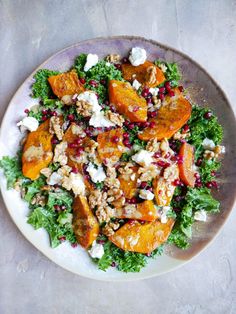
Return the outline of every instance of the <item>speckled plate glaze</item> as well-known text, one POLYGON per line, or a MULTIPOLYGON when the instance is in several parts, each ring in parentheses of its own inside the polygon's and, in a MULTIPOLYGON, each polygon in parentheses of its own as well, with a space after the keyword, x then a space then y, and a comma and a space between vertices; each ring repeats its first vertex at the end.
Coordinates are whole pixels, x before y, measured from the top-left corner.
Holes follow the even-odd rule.
POLYGON ((180 66, 183 76, 183 85, 188 87, 193 101, 203 106, 208 106, 214 110, 224 128, 224 144, 226 148, 226 153, 220 175, 221 186, 219 191, 215 193, 215 197, 221 202, 221 214, 211 216, 206 223, 196 223, 191 248, 185 251, 167 247, 164 255, 154 260, 150 260, 149 265, 139 273, 126 273, 119 272, 112 268, 105 272, 98 270, 97 266, 91 261, 86 252, 81 248, 72 249, 69 244, 64 243, 55 249, 50 249, 47 233, 41 229, 36 231, 26 222, 28 210, 27 205, 20 197, 18 192, 11 190, 6 190, 6 181, 2 174, 0 179, 2 194, 7 208, 14 222, 27 239, 40 251, 55 263, 68 270, 82 276, 99 280, 116 281, 121 281, 141 279, 159 275, 172 270, 184 264, 204 249, 217 234, 227 218, 233 206, 236 192, 235 154, 236 146, 236 126, 234 114, 224 93, 217 84, 203 68, 187 56, 171 48, 151 40, 138 37, 133 37, 119 36, 121 37, 101 38, 93 39, 81 42, 67 48, 55 54, 46 61, 28 77, 18 90, 12 99, 6 112, 2 124, 0 138, 1 148, 0 155, 14 155, 17 150, 21 135, 15 124, 24 116, 24 109, 38 103, 30 97, 30 87, 33 82, 33 75, 40 67, 62 71, 68 70, 73 63, 74 58, 81 53, 96 53, 101 58, 111 53, 117 53, 125 57, 133 46, 138 46, 146 49, 149 61, 159 58, 172 62, 176 61, 180 66))

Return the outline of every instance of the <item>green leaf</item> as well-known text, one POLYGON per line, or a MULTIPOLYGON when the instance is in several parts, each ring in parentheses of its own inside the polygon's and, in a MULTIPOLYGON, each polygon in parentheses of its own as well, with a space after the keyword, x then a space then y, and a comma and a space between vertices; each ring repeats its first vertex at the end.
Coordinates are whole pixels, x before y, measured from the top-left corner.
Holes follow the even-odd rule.
POLYGON ((32 199, 36 194, 41 192, 41 188, 46 184, 45 178, 42 176, 39 177, 39 178, 33 181, 27 179, 23 182, 22 187, 25 188, 26 194, 25 192, 24 199, 25 200, 30 203, 32 199))
POLYGON ((65 205, 68 209, 72 207, 71 206, 73 202, 73 197, 68 191, 62 190, 58 190, 60 191, 51 191, 48 193, 48 197, 47 206, 51 209, 53 210, 54 209, 54 205, 60 205, 58 206, 65 205))
POLYGON ((23 175, 21 169, 21 160, 19 156, 15 157, 4 156, 0 161, 0 168, 2 168, 5 176, 7 180, 7 188, 13 188, 15 183, 18 179, 23 178, 23 175))
POLYGON ((35 81, 32 86, 32 97, 35 98, 39 98, 43 100, 49 98, 53 96, 53 93, 49 83, 48 82, 48 78, 51 76, 59 74, 59 72, 46 69, 40 69, 39 72, 38 70, 34 76, 34 79, 35 81))
POLYGON ((154 63, 158 66, 165 65, 167 69, 165 73, 164 73, 167 80, 168 81, 170 81, 172 86, 175 87, 179 85, 179 81, 181 78, 181 76, 177 63, 172 63, 159 60, 156 60, 154 63))

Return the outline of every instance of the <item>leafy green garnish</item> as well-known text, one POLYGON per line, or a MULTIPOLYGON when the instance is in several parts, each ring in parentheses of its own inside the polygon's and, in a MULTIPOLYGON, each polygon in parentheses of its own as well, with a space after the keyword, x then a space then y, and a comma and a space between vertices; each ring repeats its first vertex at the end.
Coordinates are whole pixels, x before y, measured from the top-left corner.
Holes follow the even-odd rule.
POLYGON ((150 256, 149 257, 143 254, 139 253, 124 251, 115 246, 112 242, 108 241, 104 244, 104 254, 100 260, 95 260, 98 264, 99 269, 106 271, 105 270, 114 262, 118 270, 125 272, 138 272, 147 264, 148 258, 152 257, 153 258, 158 255, 161 255, 163 252, 163 247, 161 246, 152 252, 150 256))
POLYGON ((39 178, 33 181, 26 179, 22 184, 22 186, 25 190, 24 200, 25 200, 30 203, 33 198, 36 194, 41 192, 41 188, 46 184, 45 177, 41 176, 39 178))
POLYGON ((204 159, 201 164, 199 168, 200 173, 201 177, 201 181, 204 183, 209 182, 214 179, 215 175, 214 177, 213 172, 216 172, 220 167, 220 162, 214 160, 210 160, 204 159))
POLYGON ((104 185, 104 182, 97 182, 95 183, 96 189, 102 190, 100 189, 103 189, 104 185))
POLYGON ((4 174, 7 180, 7 188, 13 188, 15 183, 18 179, 23 178, 23 177, 21 169, 21 161, 19 157, 19 156, 14 157, 4 156, 0 161, 0 168, 2 168, 4 172, 4 174))
POLYGON ((203 153, 204 149, 202 145, 202 143, 205 138, 209 138, 210 139, 217 145, 221 143, 223 136, 223 131, 222 127, 218 122, 218 121, 217 117, 212 114, 212 116, 208 119, 207 120, 204 116, 208 111, 209 113, 209 109, 200 107, 195 105, 194 105, 192 109, 192 113, 189 122, 188 120, 188 124, 190 128, 190 133, 191 135, 188 140, 189 143, 195 146, 195 159, 198 159, 201 154, 203 153))
POLYGON ((168 81, 170 81, 172 86, 175 87, 179 85, 179 81, 181 78, 181 76, 177 63, 172 63, 159 60, 156 60, 154 63, 158 66, 160 67, 162 65, 166 66, 166 72, 164 73, 167 80, 168 81))
POLYGON ((49 209, 53 210, 55 204, 60 206, 65 205, 66 207, 66 208, 70 209, 73 202, 73 197, 68 191, 62 190, 57 191, 59 192, 51 191, 48 194, 48 200, 47 205, 49 208, 49 209))
POLYGON ((84 69, 85 63, 86 63, 87 55, 85 54, 79 54, 81 55, 77 56, 74 62, 74 67, 76 70, 78 74, 78 76, 83 78, 87 75, 86 74, 83 69, 84 69))
POLYGON ((32 97, 35 98, 39 98, 43 100, 49 98, 53 96, 52 90, 49 83, 48 84, 48 79, 50 76, 59 74, 59 72, 46 69, 39 69, 34 76, 35 81, 32 86, 32 97))

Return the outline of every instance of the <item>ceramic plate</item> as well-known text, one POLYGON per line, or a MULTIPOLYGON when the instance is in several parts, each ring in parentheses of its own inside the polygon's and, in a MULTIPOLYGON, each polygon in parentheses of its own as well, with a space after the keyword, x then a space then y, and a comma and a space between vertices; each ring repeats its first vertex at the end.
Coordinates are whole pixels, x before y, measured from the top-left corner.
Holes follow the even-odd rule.
MULTIPOLYGON (((54 250, 50 248, 47 233, 41 229, 36 231, 26 222, 28 210, 27 205, 21 199, 17 191, 11 190, 6 190, 6 180, 1 175, 1 190, 7 208, 14 222, 27 239, 40 251, 55 263, 68 270, 82 276, 100 280, 121 281, 139 279, 155 276, 172 270, 184 264, 201 251, 216 235, 225 221, 233 206, 236 189, 234 160, 236 145, 235 118, 229 103, 223 92, 216 83, 202 67, 185 55, 173 49, 153 41, 137 37, 123 37, 101 38, 84 41, 69 47, 57 53, 42 64, 39 68, 45 68, 63 71, 68 70, 73 63, 75 57, 81 53, 96 53, 101 58, 112 53, 117 53, 126 57, 130 49, 135 46, 143 47, 147 52, 149 61, 159 58, 172 62, 176 61, 180 67, 183 75, 183 85, 189 88, 192 99, 202 106, 208 106, 214 110, 224 128, 224 144, 226 148, 226 153, 221 170, 221 183, 220 191, 216 192, 215 196, 221 203, 221 213, 210 217, 207 223, 196 223, 191 248, 185 251, 171 248, 167 248, 165 254, 149 262, 148 266, 139 273, 122 273, 112 268, 105 272, 99 270, 82 248, 73 249, 69 244, 64 243, 54 250)), ((11 101, 3 119, 0 138, 1 144, 1 155, 15 155, 21 135, 15 124, 24 116, 24 109, 38 102, 30 97, 30 86, 32 85, 34 72, 26 80, 18 90, 11 101)))

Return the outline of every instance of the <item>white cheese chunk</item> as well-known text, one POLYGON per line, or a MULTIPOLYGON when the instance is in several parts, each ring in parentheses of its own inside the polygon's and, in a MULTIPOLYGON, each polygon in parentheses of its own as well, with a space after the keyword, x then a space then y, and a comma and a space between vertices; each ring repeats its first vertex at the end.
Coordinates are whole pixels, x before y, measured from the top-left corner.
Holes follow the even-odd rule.
POLYGON ((147 190, 140 190, 139 195, 140 198, 147 200, 153 200, 154 196, 155 195, 151 192, 147 190))
POLYGON ((106 175, 102 166, 101 165, 97 166, 97 168, 90 162, 87 168, 87 170, 91 178, 91 180, 95 183, 104 181, 106 179, 106 175))
POLYGON ((104 254, 104 250, 103 245, 96 242, 96 240, 95 240, 92 245, 91 249, 88 251, 90 255, 92 258, 96 258, 101 259, 104 254))
POLYGON ((26 117, 21 121, 17 123, 18 124, 16 125, 20 127, 21 132, 23 132, 27 130, 31 131, 30 132, 34 131, 38 128, 39 124, 39 122, 33 117, 26 117))
POLYGON ((202 143, 202 147, 203 146, 205 150, 213 150, 215 148, 215 144, 211 139, 205 138, 202 143))
POLYGON ((51 185, 60 184, 61 184, 62 178, 62 176, 56 172, 53 172, 47 180, 47 184, 51 185))
POLYGON ((90 52, 87 56, 86 63, 84 67, 84 71, 86 72, 98 63, 98 56, 95 54, 90 54, 90 52))
POLYGON ((194 215, 194 219, 197 221, 201 221, 206 222, 207 218, 207 215, 205 210, 200 210, 196 211, 194 215))
POLYGON ((159 91, 159 88, 155 87, 156 88, 150 88, 149 91, 153 96, 157 96, 159 91))
POLYGON ((71 171, 69 178, 71 184, 71 188, 75 195, 84 195, 85 193, 85 186, 84 182, 83 177, 82 175, 78 173, 76 174, 72 172, 71 171))
POLYGON ((92 106, 92 112, 95 113, 100 112, 102 108, 101 107, 98 102, 98 101, 97 97, 95 93, 91 91, 86 91, 78 95, 77 100, 80 101, 84 101, 88 103, 92 106))
POLYGON ((148 166, 146 167, 150 166, 153 161, 152 155, 155 153, 144 150, 140 150, 139 152, 132 156, 132 160, 134 161, 142 166, 148 166))
POLYGON ((103 112, 97 112, 92 115, 89 121, 89 125, 95 127, 111 127, 116 125, 112 122, 106 117, 105 117, 103 112))
POLYGON ((147 57, 145 49, 139 47, 136 47, 132 48, 132 49, 130 53, 129 60, 133 66, 137 66, 143 64, 146 60, 147 57))
POLYGON ((132 84, 133 88, 137 90, 141 87, 141 85, 138 80, 135 79, 132 84))

